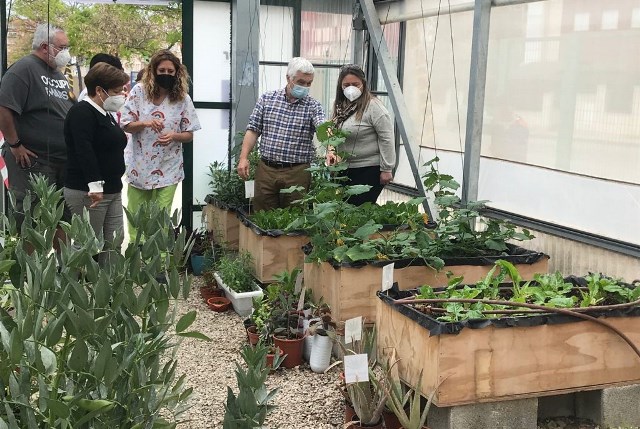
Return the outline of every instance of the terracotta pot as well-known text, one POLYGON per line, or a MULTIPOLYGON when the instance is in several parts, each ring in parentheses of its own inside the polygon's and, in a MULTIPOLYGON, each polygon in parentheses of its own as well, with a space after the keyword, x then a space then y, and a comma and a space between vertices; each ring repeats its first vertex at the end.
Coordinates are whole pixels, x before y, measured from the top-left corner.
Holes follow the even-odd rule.
POLYGON ((300 335, 295 339, 289 339, 279 338, 274 336, 274 345, 282 350, 286 356, 283 362, 283 366, 286 368, 293 368, 302 364, 303 362, 303 352, 304 336, 300 335))
POLYGON ((219 297, 224 296, 224 292, 222 289, 216 288, 211 288, 207 286, 204 286, 200 288, 200 292, 201 296, 205 302, 210 298, 213 297, 219 297))
POLYGON ((347 423, 353 420, 351 419, 356 416, 355 410, 354 409, 351 404, 345 401, 345 405, 344 422, 347 423))
POLYGON ((257 329, 255 325, 254 326, 250 326, 246 329, 249 343, 253 346, 254 346, 258 343, 260 336, 257 332, 257 329))
MULTIPOLYGON (((274 353, 270 353, 266 355, 266 363, 267 367, 272 367, 275 355, 274 353)), ((279 354, 281 357, 284 353, 282 349, 279 349, 279 354)), ((276 370, 272 368, 270 371, 270 373, 274 373, 275 371, 276 370)))
POLYGON ((210 309, 216 312, 224 312, 228 310, 231 304, 230 300, 224 297, 212 297, 207 300, 207 304, 210 309))

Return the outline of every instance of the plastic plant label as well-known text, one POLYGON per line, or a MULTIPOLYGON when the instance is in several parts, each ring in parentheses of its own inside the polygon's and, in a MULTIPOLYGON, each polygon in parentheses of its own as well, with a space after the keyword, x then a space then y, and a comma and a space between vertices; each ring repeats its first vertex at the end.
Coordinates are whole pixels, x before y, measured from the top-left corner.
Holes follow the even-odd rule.
POLYGON ((303 272, 299 272, 296 278, 295 283, 295 294, 299 294, 301 290, 303 278, 303 272))
POLYGON ((244 182, 245 188, 245 198, 252 198, 254 197, 255 189, 255 181, 253 180, 249 180, 244 182))
POLYGON ((349 319, 345 322, 345 335, 344 340, 346 345, 353 342, 361 340, 362 336, 362 316, 360 316, 355 318, 349 319))
POLYGON ((304 307, 304 303, 306 291, 306 287, 307 286, 303 287, 300 293, 299 300, 297 306, 297 311, 302 311, 304 307))
POLYGON ((381 289, 383 292, 391 288, 393 284, 394 270, 394 263, 390 263, 390 264, 384 266, 382 270, 382 287, 381 289))
POLYGON ((359 354, 355 355, 345 355, 343 359, 345 375, 345 383, 347 384, 359 382, 365 382, 369 381, 368 366, 368 358, 367 354, 359 354))

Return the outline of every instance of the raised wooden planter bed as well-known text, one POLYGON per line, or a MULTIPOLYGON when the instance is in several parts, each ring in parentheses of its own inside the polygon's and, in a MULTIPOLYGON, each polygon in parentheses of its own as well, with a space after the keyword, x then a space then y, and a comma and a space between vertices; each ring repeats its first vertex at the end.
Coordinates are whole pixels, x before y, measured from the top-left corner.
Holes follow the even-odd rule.
MULTIPOLYGON (((496 319, 492 322, 483 319, 463 324, 439 322, 407 305, 393 305, 392 299, 380 293, 376 318, 378 351, 396 349, 400 359, 398 367, 401 378, 410 385, 416 385, 421 374, 423 394, 428 397, 435 389, 434 403, 441 407, 561 394, 578 391, 599 389, 615 385, 640 383, 640 358, 622 338, 609 329, 593 322, 562 315, 541 315, 528 317, 496 319)), ((640 344, 640 308, 632 307, 625 310, 606 313, 607 321, 622 331, 636 346, 640 344)))
POLYGON ((274 282, 274 276, 286 270, 290 271, 296 267, 302 268, 304 261, 304 255, 302 248, 309 240, 307 236, 298 234, 272 230, 266 231, 253 224, 247 217, 239 213, 240 224, 239 229, 239 251, 246 251, 252 254, 256 279, 262 283, 274 282))
POLYGON ((239 243, 239 227, 240 223, 235 210, 220 203, 213 199, 207 199, 208 204, 204 207, 203 214, 206 218, 207 230, 213 233, 213 241, 219 244, 225 244, 230 250, 237 250, 239 243))
MULTIPOLYGON (((376 320, 377 292, 381 288, 382 276, 382 267, 392 261, 381 261, 375 263, 356 265, 321 263, 304 263, 305 286, 312 291, 315 301, 321 298, 331 307, 333 316, 336 320, 343 321, 353 317, 362 316, 370 321, 376 320)), ((447 258, 445 268, 439 272, 417 261, 395 261, 394 280, 403 290, 412 289, 425 284, 435 287, 447 285, 448 280, 446 272, 450 271, 456 276, 464 276, 465 283, 474 283, 485 277, 497 259, 505 259, 515 264, 523 279, 532 280, 534 273, 547 273, 549 256, 513 246, 512 251, 520 255, 497 257, 467 258, 447 258)))

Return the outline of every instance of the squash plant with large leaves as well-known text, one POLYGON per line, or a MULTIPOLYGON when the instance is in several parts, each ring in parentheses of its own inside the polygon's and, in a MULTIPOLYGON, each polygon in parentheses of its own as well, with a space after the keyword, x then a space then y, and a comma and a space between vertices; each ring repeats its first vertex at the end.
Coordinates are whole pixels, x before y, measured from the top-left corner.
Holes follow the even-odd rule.
MULTIPOLYGON (((185 375, 177 375, 177 361, 172 353, 182 337, 206 338, 202 333, 187 330, 196 318, 195 312, 189 312, 177 321, 176 304, 178 299, 187 298, 191 280, 180 271, 185 261, 186 232, 174 233, 169 215, 155 206, 143 206, 137 214, 127 214, 144 234, 144 243, 139 234, 123 253, 112 251, 110 266, 100 267, 93 257, 100 251, 108 250, 102 237, 96 237, 88 221, 88 215, 73 218, 70 224, 60 222, 62 214, 61 192, 47 185, 45 179, 37 178, 32 184, 39 201, 33 205, 25 198, 25 220, 18 235, 14 223, 7 219, 9 230, 5 241, 14 242, 10 255, 2 252, 3 261, 13 261, 8 268, 11 310, 0 309, 0 428, 20 429, 53 428, 175 428, 193 390, 185 387, 185 375), (53 247, 55 228, 60 225, 74 245, 62 243, 58 263, 53 247), (166 279, 166 285, 155 280, 161 272, 166 279)), ((116 249, 123 242, 121 230, 115 238, 116 249)), ((0 268, 5 271, 8 264, 2 261, 0 268)))

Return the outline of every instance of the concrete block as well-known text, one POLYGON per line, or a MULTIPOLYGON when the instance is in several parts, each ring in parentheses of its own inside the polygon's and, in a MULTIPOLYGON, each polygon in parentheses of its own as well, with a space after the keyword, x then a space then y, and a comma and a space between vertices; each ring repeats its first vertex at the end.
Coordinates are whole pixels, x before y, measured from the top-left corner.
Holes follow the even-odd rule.
POLYGON ((630 386, 612 387, 593 391, 576 393, 576 416, 590 419, 604 428, 616 428, 620 427, 627 428, 635 428, 640 427, 640 385, 628 385, 630 386))
POLYGON ((538 420, 549 418, 571 416, 575 416, 575 393, 570 393, 561 395, 545 396, 538 398, 538 420))
POLYGON ((441 407, 431 406, 427 423, 430 429, 537 429, 537 398, 475 404, 450 407, 441 407))

